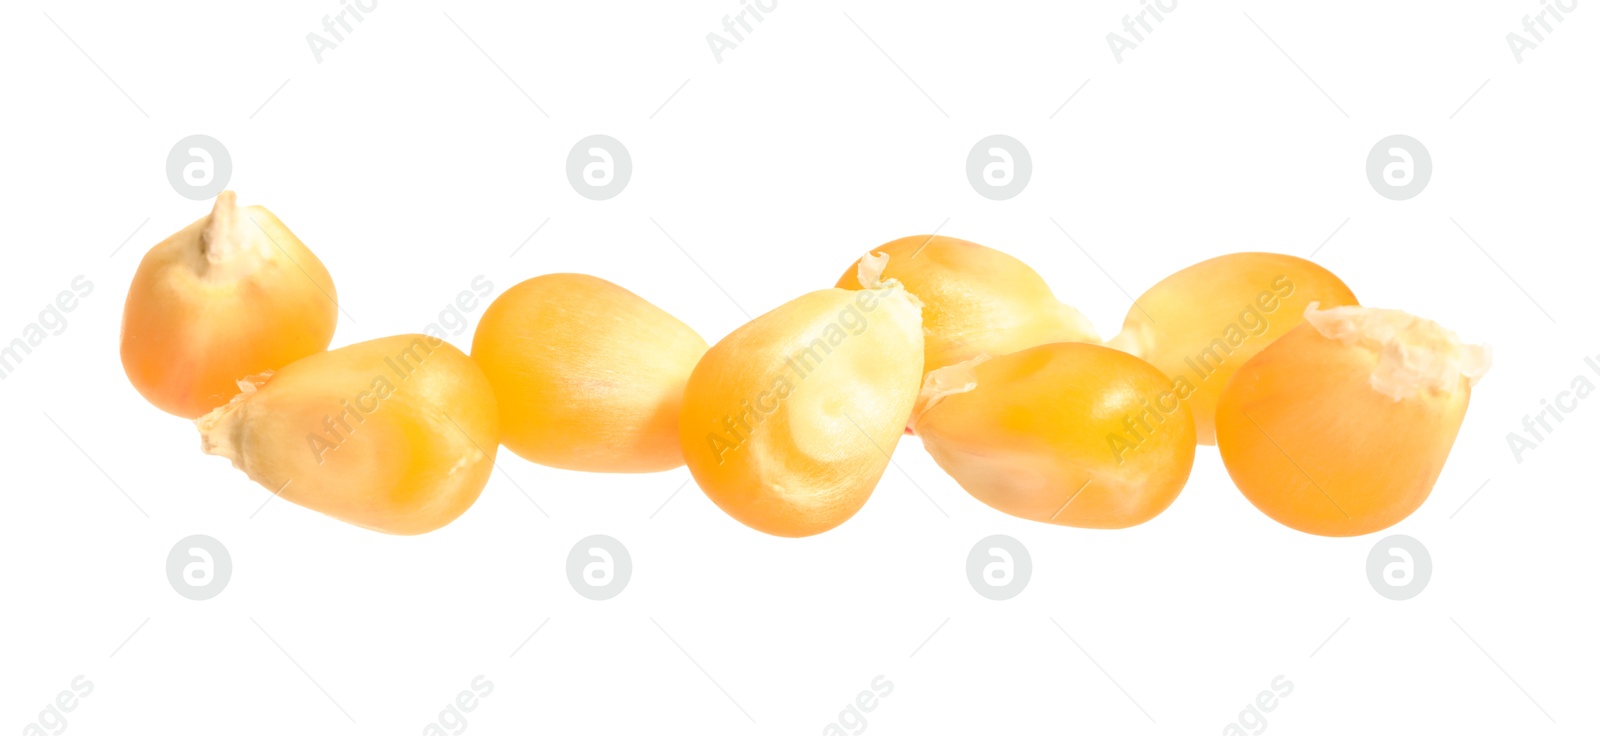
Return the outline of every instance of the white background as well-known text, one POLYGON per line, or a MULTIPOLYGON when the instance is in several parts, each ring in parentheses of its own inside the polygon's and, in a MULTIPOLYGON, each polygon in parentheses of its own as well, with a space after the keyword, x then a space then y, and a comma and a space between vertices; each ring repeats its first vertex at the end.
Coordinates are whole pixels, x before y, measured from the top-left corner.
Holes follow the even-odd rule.
POLYGON ((705 42, 739 0, 528 6, 383 2, 319 64, 305 41, 340 4, 319 0, 235 8, 223 3, 7 3, 0 14, 5 264, 0 270, 0 341, 10 342, 80 273, 95 290, 0 388, 2 466, 0 731, 17 734, 81 673, 95 688, 67 717, 69 733, 420 733, 479 674, 496 687, 468 717, 467 733, 820 733, 879 674, 895 688, 867 718, 867 733, 1220 733, 1279 674, 1295 687, 1266 718, 1270 733, 1577 733, 1595 729, 1594 559, 1600 397, 1589 398, 1518 464, 1505 437, 1586 369, 1600 347, 1594 320, 1597 8, 1582 2, 1519 65, 1504 40, 1539 3, 1181 3, 1120 65, 1105 41, 1139 2, 988 4, 936 11, 921 3, 782 3, 718 65, 705 42), (834 531, 802 541, 767 537, 731 521, 677 471, 641 476, 582 474, 534 466, 506 452, 479 503, 450 527, 415 539, 377 535, 275 499, 218 458, 201 455, 193 426, 148 406, 125 380, 116 353, 122 301, 143 251, 209 210, 176 194, 164 176, 168 149, 193 132, 225 142, 241 202, 270 206, 329 267, 344 309, 334 346, 425 328, 480 273, 502 290, 536 274, 576 270, 613 280, 672 312, 713 343, 753 315, 831 283, 866 248, 931 229, 1003 249, 1025 260, 1110 337, 1136 294, 1178 268, 1221 253, 1259 249, 1309 256, 1341 276, 1365 304, 1411 310, 1494 347, 1497 364, 1477 388, 1457 445, 1429 502, 1397 527, 1432 551, 1434 579, 1419 598, 1395 603, 1373 592, 1363 566, 1379 535, 1333 540, 1288 531, 1257 512, 1231 485, 1214 449, 1201 447, 1188 488, 1160 518, 1124 532, 1061 528, 1005 517, 970 498, 909 438, 861 514, 834 531), (632 584, 609 602, 579 598, 564 578, 568 548, 594 532, 620 538, 635 560, 632 584), (1035 560, 1029 589, 1005 603, 979 598, 964 577, 968 549, 994 532, 1021 539, 1035 560), (594 132, 618 137, 633 154, 633 182, 611 201, 580 199, 565 179, 567 150, 594 132), (195 532, 221 539, 235 563, 230 587, 205 603, 179 598, 164 577, 168 549, 195 532), (979 198, 963 172, 968 149, 994 132, 1024 141, 1035 163, 1031 185, 1009 202, 979 198), (1364 176, 1368 149, 1393 132, 1421 139, 1435 162, 1431 184, 1408 202, 1378 197, 1364 176))

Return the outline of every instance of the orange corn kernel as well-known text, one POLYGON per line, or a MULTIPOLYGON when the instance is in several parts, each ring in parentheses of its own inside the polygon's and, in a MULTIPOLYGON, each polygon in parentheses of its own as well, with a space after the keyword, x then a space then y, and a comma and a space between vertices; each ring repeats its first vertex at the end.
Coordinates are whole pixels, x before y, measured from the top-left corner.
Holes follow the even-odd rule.
POLYGON ((489 479, 499 439, 498 413, 492 388, 477 365, 455 347, 427 335, 401 335, 364 342, 304 358, 272 374, 239 382, 243 393, 196 421, 205 453, 226 457, 250 478, 285 499, 349 523, 392 534, 416 534, 434 530, 457 518, 475 501, 489 479))
POLYGON ((1106 344, 1142 357, 1178 383, 1194 415, 1198 441, 1202 444, 1216 444, 1214 417, 1218 398, 1233 372, 1262 349, 1300 323, 1306 306, 1314 301, 1333 307, 1358 304, 1354 295, 1335 275, 1311 261, 1288 255, 1250 252, 1226 255, 1198 263, 1165 278, 1140 296, 1126 316, 1122 332, 1106 344))
POLYGON ((1170 380, 1153 366, 1124 352, 1087 343, 1055 343, 987 360, 982 358, 930 374, 926 411, 916 418, 914 429, 935 461, 975 498, 998 510, 1022 518, 1070 526, 1107 529, 1134 526, 1155 517, 1172 503, 1189 478, 1197 445, 1190 408, 1172 391, 1170 380))
MULTIPOLYGON (((1021 261, 998 250, 951 237, 928 235, 900 238, 871 251, 888 257, 888 265, 882 268, 882 277, 898 280, 923 303, 925 338, 924 372, 930 371, 984 355, 1001 355, 1042 344, 1057 342, 1100 342, 1093 325, 1075 309, 1058 301, 1040 275, 1021 261)), ((862 289, 857 272, 865 256, 838 280, 837 288, 862 289)))
POLYGON ((507 290, 488 307, 474 335, 472 357, 484 370, 499 401, 503 444, 517 455, 534 462, 558 468, 602 472, 654 472, 679 467, 684 461, 677 434, 684 384, 708 345, 693 329, 637 295, 603 279, 580 274, 552 274, 529 279, 507 290))
POLYGON ((798 537, 820 533, 843 523, 860 509, 879 480, 909 418, 922 376, 923 342, 920 305, 898 282, 870 280, 873 287, 858 291, 831 289, 809 293, 752 320, 712 347, 694 369, 685 392, 679 433, 688 467, 707 496, 736 520, 771 535, 798 537))
POLYGON ((1432 322, 1399 311, 1347 306, 1318 311, 1314 303, 1305 313, 1305 323, 1289 331, 1242 366, 1224 389, 1217 413, 1217 437, 1221 456, 1236 485, 1257 508, 1286 526, 1309 533, 1330 536, 1354 536, 1384 529, 1402 520, 1420 506, 1433 488, 1460 428, 1474 384, 1490 365, 1487 347, 1463 345, 1455 334, 1432 322))
POLYGON ((286 226, 262 206, 238 207, 233 191, 223 191, 217 198, 212 212, 154 246, 143 258, 128 292, 122 324, 121 357, 129 381, 153 406, 191 420, 223 404, 237 393, 236 380, 277 368, 326 349, 334 334, 338 311, 333 281, 322 264, 286 226))

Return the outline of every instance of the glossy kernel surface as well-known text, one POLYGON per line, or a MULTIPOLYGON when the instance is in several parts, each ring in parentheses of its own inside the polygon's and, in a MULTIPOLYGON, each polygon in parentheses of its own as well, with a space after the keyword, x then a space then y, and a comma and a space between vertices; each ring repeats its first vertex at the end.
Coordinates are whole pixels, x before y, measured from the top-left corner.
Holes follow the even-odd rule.
MULTIPOLYGON (((881 276, 897 280, 922 302, 925 333, 924 371, 931 371, 982 355, 997 356, 1050 342, 1100 341, 1092 325, 1077 310, 1059 301, 1041 276, 1023 262, 999 250, 960 239, 936 235, 922 235, 896 239, 869 252, 890 257, 881 276)), ((859 259, 838 279, 837 288, 860 289, 859 259)))
POLYGON ((281 367, 327 348, 339 317, 334 284, 320 260, 274 215, 261 206, 239 207, 231 190, 218 196, 213 211, 161 242, 145 255, 130 286, 123 315, 120 356, 131 384, 153 405, 171 414, 193 419, 225 403, 237 393, 237 380, 281 367))
POLYGON ((479 367, 456 347, 427 335, 402 335, 364 342, 305 358, 272 374, 253 378, 232 401, 196 421, 206 453, 225 457, 257 483, 289 501, 362 527, 395 534, 416 534, 436 529, 455 519, 475 501, 489 479, 498 445, 498 412, 491 387, 479 367))
POLYGON ((1083 343, 1054 343, 948 370, 969 372, 949 382, 959 387, 956 392, 933 398, 915 424, 916 433, 938 464, 972 495, 989 506, 1018 517, 1068 526, 1109 529, 1133 526, 1152 519, 1172 503, 1187 482, 1197 446, 1191 413, 1161 372, 1140 359, 1111 348, 1083 343))
POLYGON ((1157 283, 1138 298, 1126 316, 1122 332, 1106 344, 1142 357, 1185 387, 1200 444, 1215 444, 1215 411, 1221 392, 1234 372, 1254 355, 1300 323, 1307 305, 1316 301, 1327 307, 1357 304, 1355 296, 1337 276, 1311 261, 1283 254, 1248 252, 1220 256, 1185 268, 1157 283))
POLYGON ((685 392, 680 437, 687 464, 706 495, 736 520, 768 534, 795 537, 817 534, 843 523, 860 509, 880 479, 909 419, 922 374, 923 343, 919 305, 897 284, 857 291, 830 289, 804 295, 750 321, 713 346, 695 368, 685 392))
POLYGON ((1487 350, 1465 344, 1435 323, 1393 310, 1346 307, 1308 313, 1306 322, 1287 333, 1240 368, 1224 390, 1217 414, 1218 446, 1229 475, 1248 500, 1267 515, 1293 529, 1325 536, 1353 536, 1385 529, 1407 517, 1425 501, 1438 478, 1464 418, 1473 384, 1488 368, 1487 350))
POLYGON ((684 457, 678 440, 678 421, 685 383, 708 345, 693 329, 644 299, 609 281, 581 274, 550 274, 529 279, 507 290, 487 308, 474 336, 471 356, 483 368, 499 399, 503 444, 513 452, 530 461, 564 469, 603 472, 655 472, 682 466, 684 457))

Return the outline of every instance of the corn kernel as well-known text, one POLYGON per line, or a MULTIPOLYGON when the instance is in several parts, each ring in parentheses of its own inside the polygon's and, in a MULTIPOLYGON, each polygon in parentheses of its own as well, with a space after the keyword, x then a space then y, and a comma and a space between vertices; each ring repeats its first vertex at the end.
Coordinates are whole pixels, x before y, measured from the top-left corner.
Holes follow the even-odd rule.
POLYGON ((685 382, 708 345, 694 330, 644 299, 606 280, 579 274, 551 274, 529 279, 507 290, 487 308, 474 336, 471 356, 484 370, 499 401, 503 444, 520 457, 552 467, 597 472, 656 472, 678 467, 684 463, 677 433, 685 382))
POLYGON ((937 463, 974 497, 997 510, 1022 518, 1076 527, 1111 529, 1142 524, 1167 508, 1186 485, 1197 447, 1191 410, 1172 390, 1169 379, 1149 363, 1123 352, 1088 343, 1055 343, 991 359, 981 358, 930 373, 925 411, 914 420, 914 430, 937 463))
POLYGON ((679 435, 689 469, 708 497, 739 522, 772 535, 796 537, 820 533, 841 524, 860 509, 882 475, 909 418, 922 376, 923 338, 919 304, 898 282, 869 280, 869 288, 858 291, 828 289, 801 296, 743 325, 710 349, 695 368, 685 391, 679 435))
POLYGON ((1358 304, 1353 294, 1334 274, 1308 260, 1281 254, 1248 252, 1221 256, 1187 267, 1157 283, 1136 300, 1126 316, 1122 332, 1106 344, 1144 358, 1178 383, 1194 415, 1198 442, 1208 445, 1215 444, 1215 413, 1218 398, 1233 372, 1273 341, 1300 323, 1307 304, 1318 302, 1330 307, 1358 304))
POLYGON ((424 335, 400 335, 361 343, 303 358, 276 372, 238 383, 243 393, 196 421, 205 453, 227 457, 251 479, 290 501, 362 527, 395 534, 418 534, 438 528, 457 518, 476 500, 490 476, 499 440, 497 410, 491 385, 474 362, 450 344, 424 335))
MULTIPOLYGON (((955 238, 934 235, 899 238, 871 251, 889 257, 881 276, 897 280, 923 303, 925 342, 924 372, 930 371, 984 355, 1002 355, 1038 345, 1055 342, 1100 342, 1094 327, 1077 310, 1058 301, 1040 275, 1018 259, 997 250, 955 238)), ((840 278, 837 288, 862 289, 857 272, 866 256, 840 278)))
POLYGON ((1384 529, 1402 520, 1422 504, 1436 482, 1466 412, 1472 386, 1490 365, 1487 348, 1465 345, 1453 333, 1432 322, 1397 311, 1348 306, 1319 310, 1314 303, 1305 312, 1305 321, 1265 348, 1236 372, 1222 394, 1217 413, 1218 447, 1231 478, 1252 504, 1277 521, 1297 530, 1327 536, 1354 536, 1384 529))
POLYGON ((262 206, 238 207, 233 191, 224 191, 217 197, 213 211, 153 247, 142 260, 128 292, 122 324, 121 357, 129 381, 152 404, 168 413, 192 419, 226 403, 237 392, 236 380, 278 368, 326 349, 333 336, 338 314, 334 285, 324 266, 284 224, 262 206))

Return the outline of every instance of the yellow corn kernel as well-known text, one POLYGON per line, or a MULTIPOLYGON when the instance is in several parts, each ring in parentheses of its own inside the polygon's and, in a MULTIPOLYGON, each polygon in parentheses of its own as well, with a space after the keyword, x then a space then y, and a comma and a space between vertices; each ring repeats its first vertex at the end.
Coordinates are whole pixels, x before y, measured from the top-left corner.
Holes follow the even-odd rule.
POLYGON ((1106 344, 1140 356, 1167 374, 1175 383, 1193 412, 1199 444, 1216 444, 1214 418, 1218 398, 1232 374, 1255 354, 1298 324, 1307 305, 1316 301, 1328 306, 1356 305, 1356 297, 1335 275, 1311 261, 1282 254, 1248 252, 1222 256, 1195 264, 1162 280, 1139 297, 1126 316, 1122 332, 1106 344))
POLYGON ((229 403, 196 420, 205 453, 226 457, 250 478, 285 499, 355 525, 393 534, 418 534, 441 527, 458 517, 476 500, 490 476, 498 443, 498 414, 492 388, 477 365, 457 348, 430 336, 402 335, 368 341, 304 358, 276 372, 239 382, 240 393, 229 403))
POLYGON ((334 285, 324 266, 284 224, 262 206, 238 207, 232 190, 218 195, 212 212, 154 246, 143 258, 128 292, 122 324, 121 357, 129 381, 153 406, 191 420, 223 404, 237 393, 236 380, 278 368, 326 349, 333 336, 338 314, 334 285))
POLYGON ((507 290, 488 307, 474 335, 472 355, 493 386, 500 407, 502 442, 514 453, 533 462, 564 469, 604 472, 651 472, 667 470, 684 464, 678 437, 678 419, 685 382, 708 345, 693 329, 630 291, 605 280, 581 274, 551 274, 528 279, 507 290))
POLYGON ((980 358, 930 374, 926 410, 914 420, 914 430, 937 463, 974 497, 997 510, 1026 519, 1084 528, 1123 528, 1146 522, 1167 508, 1184 487, 1193 465, 1196 442, 1191 409, 1171 390, 1171 382, 1158 369, 1125 352, 1087 343, 1055 343, 991 359, 980 358))
MULTIPOLYGON (((1093 325, 1075 309, 1058 301, 1040 275, 1021 261, 998 250, 951 237, 923 235, 897 239, 871 251, 890 257, 882 277, 898 280, 923 303, 925 338, 924 372, 963 362, 980 355, 1001 355, 1043 344, 1057 342, 1100 342, 1093 325)), ((860 260, 838 280, 837 288, 862 289, 857 274, 860 260)))
POLYGON ((865 290, 829 289, 806 294, 752 320, 712 347, 696 366, 685 390, 680 435, 686 462, 698 484, 719 507, 745 525, 773 535, 795 537, 817 534, 843 523, 860 509, 880 478, 909 418, 922 376, 923 338, 919 304, 899 283, 871 278, 865 290))
POLYGON ((1466 412, 1472 386, 1490 365, 1485 347, 1464 345, 1453 333, 1432 322, 1399 311, 1347 306, 1318 311, 1314 303, 1305 312, 1305 322, 1269 345, 1237 371, 1222 394, 1216 417, 1219 451, 1234 483, 1257 508, 1286 526, 1309 533, 1330 536, 1354 536, 1384 529, 1402 520, 1421 505, 1436 482, 1466 412))

